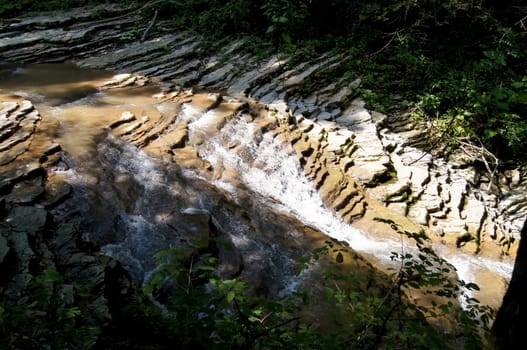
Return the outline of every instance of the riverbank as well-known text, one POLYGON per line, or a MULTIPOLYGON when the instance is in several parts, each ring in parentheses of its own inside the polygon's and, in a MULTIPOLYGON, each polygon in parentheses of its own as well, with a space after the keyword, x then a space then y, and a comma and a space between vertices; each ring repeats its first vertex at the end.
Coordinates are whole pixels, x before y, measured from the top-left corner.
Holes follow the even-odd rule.
MULTIPOLYGON (((274 56, 263 60, 246 52, 243 41, 225 42, 212 50, 204 51, 199 38, 185 33, 156 35, 142 43, 116 41, 128 25, 122 19, 64 25, 71 13, 64 18, 46 22, 39 18, 8 24, 0 39, 0 51, 5 59, 21 62, 60 62, 67 60, 86 68, 106 69, 123 75, 91 85, 65 67, 58 66, 57 74, 75 76, 75 86, 82 87, 77 94, 70 92, 74 86, 59 82, 39 82, 36 76, 17 86, 16 70, 4 69, 2 75, 11 78, 3 88, 15 95, 19 105, 13 111, 25 110, 20 95, 38 103, 40 89, 55 88, 68 93, 65 99, 52 102, 68 113, 45 108, 46 115, 56 117, 50 144, 60 139, 61 148, 34 155, 38 160, 63 151, 58 161, 74 166, 79 159, 99 158, 99 163, 84 165, 85 169, 118 167, 107 175, 80 175, 84 188, 94 192, 87 197, 77 197, 78 208, 94 216, 82 225, 85 234, 108 254, 117 258, 140 280, 145 276, 144 265, 155 266, 152 256, 173 233, 174 207, 166 212, 162 203, 188 201, 186 207, 205 210, 260 232, 285 233, 288 229, 267 227, 277 216, 255 219, 263 212, 253 203, 265 196, 309 227, 317 225, 329 235, 348 242, 352 248, 386 261, 399 246, 398 235, 376 222, 374 218, 392 219, 408 231, 425 231, 436 243, 447 244, 447 257, 459 249, 467 253, 467 261, 487 258, 510 267, 523 221, 525 180, 516 173, 501 174, 501 192, 486 191, 492 179, 461 157, 445 159, 424 150, 425 134, 408 119, 368 111, 356 93, 361 80, 337 79, 304 97, 306 81, 324 77, 327 67, 338 67, 339 57, 322 57, 314 62, 300 62, 290 66, 291 58, 274 56), (181 186, 172 197, 173 184, 156 183, 154 204, 140 200, 146 185, 134 187, 138 165, 145 162, 155 167, 141 176, 143 181, 179 177, 178 173, 190 171, 222 188, 223 195, 249 211, 250 223, 239 222, 217 208, 222 201, 204 198, 181 186), (100 108, 122 98, 156 100, 151 107, 142 105, 118 110, 99 110, 96 124, 85 124, 89 142, 82 143, 83 134, 70 135, 78 130, 89 108, 74 105, 76 101, 92 94, 96 97, 88 106, 100 108), (120 156, 133 152, 117 141, 100 156, 98 143, 108 135, 108 131, 153 156, 176 164, 167 170, 157 173, 158 164, 147 157, 120 163, 120 156), (368 244, 351 229, 337 230, 332 220, 350 223, 381 241, 393 237, 396 245, 368 244), (167 224, 161 231, 160 244, 152 244, 132 235, 139 228, 150 235, 156 235, 160 227, 148 227, 155 219, 167 224), (284 181, 299 179, 284 165, 293 160, 291 167, 308 181, 303 188, 284 181), (98 193, 102 196, 96 205, 82 209, 83 201, 98 193), (129 92, 146 84, 159 87, 162 91, 147 88, 140 97, 129 92), (307 210, 318 195, 322 198, 313 207, 326 207, 324 213, 307 210), (149 220, 138 216, 138 207, 152 214, 149 220), (262 144, 275 147, 266 158, 262 144), (45 28, 26 32, 27 28, 38 23, 45 28), (96 94, 114 89, 114 97, 96 94), (144 244, 152 246, 142 252, 133 251, 144 244), (256 137, 253 146, 247 144, 249 135, 256 137), (316 222, 321 218, 331 218, 329 224, 316 222), (227 152, 220 159, 212 150, 227 152), (308 198, 301 195, 314 192, 315 196, 308 198), (262 171, 268 175, 257 182, 262 171), (36 82, 37 88, 27 90, 36 82)), ((268 271, 282 253, 267 253, 265 258, 246 251, 241 260, 246 263, 245 279, 276 293, 286 287, 286 282, 272 286, 276 278, 253 273, 258 270, 268 271), (271 262, 260 267, 259 260, 271 262)), ((508 271, 489 277, 483 272, 476 282, 493 281, 493 286, 483 286, 483 291, 504 292, 508 271)), ((34 188, 32 172, 12 179, 2 170, 2 177, 10 180, 8 188, 28 180, 34 188)), ((6 145, 6 165, 24 158, 6 145)), ((37 193, 21 204, 39 204, 42 192, 37 184, 37 193)), ((277 265, 286 270, 291 277, 295 274, 293 266, 283 262, 277 265)), ((235 258, 225 269, 232 272, 241 269, 235 258)), ((243 232, 235 243, 239 251, 246 243, 243 232)), ((52 121, 46 118, 40 122, 44 133, 52 121)), ((293 255, 297 259, 310 251, 304 247, 293 255)), ((230 229, 220 226, 232 236, 237 226, 230 222, 230 229)), ((249 215, 234 209, 234 218, 249 215)), ((19 66, 21 76, 32 67, 19 66)), ((67 192, 68 185, 60 181, 57 186, 67 192)), ((487 300, 496 302, 501 297, 491 294, 487 300)), ((203 183, 195 182, 195 188, 208 188, 203 183)), ((287 237, 295 242, 296 233, 288 233, 287 237)), ((47 75, 55 67, 41 68, 47 75)), ((50 168, 54 173, 43 177, 54 178, 57 169, 50 168)), ((285 270, 277 270, 273 276, 283 275, 285 270)), ((268 239, 278 242, 284 238, 279 236, 268 239)), ((21 118, 5 114, 9 120, 21 118)))

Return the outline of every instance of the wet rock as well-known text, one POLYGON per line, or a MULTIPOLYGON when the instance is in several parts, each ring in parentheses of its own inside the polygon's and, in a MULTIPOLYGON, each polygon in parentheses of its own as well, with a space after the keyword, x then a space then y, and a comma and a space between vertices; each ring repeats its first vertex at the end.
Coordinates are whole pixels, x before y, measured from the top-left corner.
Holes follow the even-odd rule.
POLYGON ((371 115, 365 110, 355 111, 355 107, 352 107, 351 110, 347 110, 343 112, 342 116, 338 117, 335 121, 341 126, 347 128, 371 121, 371 115))
POLYGON ((23 142, 25 143, 20 143, 12 145, 9 149, 1 153, 0 154, 0 166, 8 164, 12 162, 19 156, 23 154, 28 151, 30 145, 29 142, 23 142))
POLYGON ((403 202, 409 199, 411 193, 410 182, 406 181, 398 181, 398 182, 391 184, 376 187, 372 188, 370 192, 372 197, 376 199, 387 203, 398 202, 403 202))
POLYGON ((72 191, 72 186, 68 183, 56 177, 50 177, 46 182, 44 190, 44 195, 40 203, 47 207, 51 207, 59 203, 69 196, 72 191))
POLYGON ((426 208, 429 213, 436 213, 441 211, 444 207, 444 203, 441 198, 437 196, 424 195, 419 198, 419 200, 426 208))
MULTIPOLYGON (((37 111, 33 111, 23 117, 23 118, 19 123, 12 135, 9 135, 5 140, 0 143, 0 152, 5 151, 17 144, 27 140, 33 133, 35 129, 35 125, 38 120, 40 120, 40 116, 37 111)), ((26 112, 18 112, 23 114, 26 112)))
POLYGON ((66 264, 70 256, 79 251, 77 249, 76 240, 78 236, 78 232, 72 224, 65 223, 61 223, 57 228, 54 235, 50 242, 50 248, 54 251, 58 258, 58 261, 62 264, 66 264))
MULTIPOLYGON (((217 54, 210 57, 206 62, 205 75, 201 75, 201 85, 213 84, 220 86, 223 79, 230 94, 245 98, 245 93, 251 90, 253 96, 267 96, 271 101, 282 96, 292 96, 285 99, 291 109, 300 113, 323 113, 324 118, 337 118, 342 124, 353 128, 358 135, 353 146, 342 143, 344 140, 329 141, 328 150, 340 155, 346 151, 348 156, 353 154, 354 160, 343 162, 355 179, 361 181, 373 190, 380 183, 392 177, 381 147, 380 147, 375 123, 381 123, 386 117, 369 116, 362 101, 356 99, 350 103, 356 89, 360 84, 360 79, 351 84, 334 82, 312 93, 310 97, 304 99, 294 92, 306 77, 315 77, 320 67, 339 64, 334 59, 325 57, 315 64, 302 63, 277 77, 283 81, 282 86, 271 82, 265 82, 278 70, 282 68, 286 60, 280 60, 274 57, 263 63, 249 56, 243 62, 250 62, 250 66, 238 68, 241 73, 233 72, 231 64, 221 64, 217 54), (273 95, 274 90, 288 90, 285 95, 280 91, 273 95), (339 106, 343 112, 337 111, 332 106, 339 106)), ((185 79, 185 75, 192 75, 204 63, 197 60, 182 60, 196 51, 196 40, 184 35, 174 36, 166 35, 139 45, 133 44, 83 60, 82 64, 103 67, 123 68, 130 67, 130 71, 141 70, 165 79, 185 79), (163 51, 160 47, 169 47, 174 49, 169 52, 163 51)), ((62 42, 70 44, 80 38, 87 41, 90 30, 82 30, 71 30, 70 32, 42 31, 23 36, 18 41, 2 42, 5 53, 9 48, 33 45, 46 36, 55 36, 52 40, 57 45, 62 42)), ((394 165, 398 179, 403 182, 410 179, 414 199, 419 199, 423 190, 428 191, 426 184, 429 180, 428 169, 408 166, 404 169, 394 165)), ((419 142, 419 130, 404 116, 391 116, 386 123, 392 131, 398 131, 405 140, 396 141, 402 146, 419 142)), ((447 190, 448 184, 443 182, 444 191, 440 193, 441 199, 453 212, 449 217, 454 217, 462 199, 459 192, 447 190)), ((131 74, 117 76, 109 85, 120 86, 135 83, 136 78, 131 74)), ((429 197, 423 198, 424 206, 432 213, 437 213, 442 201, 429 197)), ((184 146, 186 139, 185 132, 180 131, 169 144, 168 149, 184 146)), ((318 148, 300 138, 305 143, 297 146, 303 158, 318 148)), ((221 49, 223 55, 228 52, 237 57, 247 57, 239 53, 239 46, 234 44, 221 49)), ((122 134, 129 134, 141 127, 141 122, 127 127, 122 134)), ((412 159, 416 159, 407 146, 402 152, 412 159)), ((3 113, 16 109, 15 105, 4 105, 3 113)), ((11 160, 26 150, 21 149, 16 153, 12 153, 7 159, 11 160)), ((320 165, 309 168, 310 173, 319 171, 320 165)), ((470 184, 474 185, 478 181, 470 180, 470 184)), ((123 25, 124 21, 111 23, 123 25)), ((404 200, 393 195, 394 200, 404 200)), ((456 168, 467 167, 465 163, 456 168)), ((518 182, 516 175, 514 183, 518 182)), ((431 196, 437 195, 427 192, 431 196)))
POLYGON ((7 216, 6 221, 11 227, 12 231, 22 233, 29 233, 30 235, 34 235, 38 232, 42 232, 46 224, 48 215, 47 211, 41 208, 26 206, 16 206, 11 210, 7 216))
POLYGON ((239 276, 243 269, 243 257, 232 241, 229 235, 221 226, 217 220, 213 217, 211 217, 209 223, 210 232, 211 238, 214 238, 214 245, 217 251, 218 263, 216 267, 217 271, 222 279, 231 279, 239 276))
POLYGON ((19 162, 15 168, 7 169, 0 169, 0 171, 5 170, 2 172, 0 172, 0 191, 5 190, 24 178, 31 176, 35 176, 39 174, 45 174, 44 170, 37 161, 25 161, 23 162, 19 162))
POLYGON ((149 120, 148 119, 147 117, 146 120, 143 120, 139 122, 131 124, 132 125, 127 126, 123 129, 118 132, 119 135, 122 136, 130 135, 144 125, 145 122, 149 120))
POLYGON ((2 110, 0 110, 0 115, 4 117, 14 111, 18 108, 18 103, 16 102, 2 102, 2 110))
POLYGON ((177 225, 178 233, 180 234, 179 239, 187 242, 199 249, 203 249, 208 247, 211 239, 211 217, 209 212, 198 208, 187 208, 179 214, 179 221, 177 225))
POLYGON ((509 236, 515 239, 520 239, 520 234, 523 227, 524 218, 527 217, 527 198, 524 193, 527 191, 527 184, 523 183, 513 190, 508 193, 498 204, 495 210, 496 220, 502 231, 506 232, 509 231, 509 236))
POLYGON ((50 146, 45 149, 44 154, 47 156, 49 156, 56 153, 61 151, 62 149, 62 148, 59 144, 55 143, 52 143, 50 146))
POLYGON ((44 192, 43 183, 43 178, 39 176, 29 179, 23 180, 17 183, 12 187, 11 191, 12 192, 5 196, 6 201, 17 204, 25 204, 33 202, 44 192))
MULTIPOLYGON (((21 114, 25 114, 29 112, 34 110, 34 107, 30 100, 23 100, 20 105, 19 108, 18 112, 21 114)), ((35 115, 38 115, 38 113, 35 113, 35 115)))
POLYGON ((296 142, 294 142, 293 146, 297 154, 301 157, 307 157, 312 153, 313 153, 314 149, 311 142, 306 136, 305 138, 298 139, 296 142))
POLYGON ((4 140, 8 135, 12 133, 12 129, 6 130, 4 130, 10 128, 15 125, 14 124, 13 121, 9 120, 5 115, 0 115, 0 131, 2 132, 0 135, 0 140, 4 140))
POLYGON ((408 205, 405 203, 400 203, 390 202, 387 207, 394 212, 404 217, 407 216, 408 212, 408 205))
POLYGON ((35 278, 31 274, 26 271, 18 273, 11 278, 8 283, 6 289, 5 294, 9 299, 14 300, 19 300, 20 296, 24 294, 24 292, 28 289, 30 282, 35 278))
POLYGON ((144 86, 149 81, 146 77, 128 73, 124 73, 116 75, 110 80, 104 83, 101 88, 104 89, 111 89, 122 88, 134 85, 140 86, 144 86))
POLYGON ((81 288, 88 291, 91 295, 89 301, 85 306, 92 320, 96 321, 99 326, 104 325, 104 322, 108 322, 112 317, 105 298, 103 294, 105 282, 105 269, 96 257, 87 254, 82 252, 77 252, 70 256, 66 266, 65 278, 73 284, 77 288, 81 288))
POLYGON ((460 218, 460 212, 463 208, 465 202, 465 198, 467 194, 468 187, 466 182, 463 180, 458 180, 458 182, 451 183, 449 187, 450 200, 448 205, 451 210, 449 216, 455 219, 460 218))
MULTIPOLYGON (((346 148, 352 141, 352 136, 353 136, 351 132, 347 133, 342 131, 335 132, 329 132, 327 138, 327 151, 336 153, 341 154, 345 152, 346 148)), ((350 155, 352 152, 347 154, 350 155)))
POLYGON ((294 70, 298 71, 303 67, 304 67, 308 66, 309 67, 302 72, 296 75, 289 77, 285 82, 284 80, 283 86, 286 88, 290 88, 297 85, 301 83, 309 76, 325 64, 326 64, 331 60, 327 60, 323 62, 325 63, 320 63, 309 66, 310 65, 306 62, 302 63, 294 70))
POLYGON ((248 95, 249 90, 255 83, 255 82, 260 80, 264 77, 269 76, 281 68, 285 64, 290 60, 288 58, 284 58, 280 59, 275 56, 266 61, 261 63, 257 63, 255 67, 251 67, 248 71, 243 73, 240 77, 235 78, 235 79, 231 84, 228 90, 228 94, 234 97, 238 98, 242 97, 246 97, 246 92, 248 95))
POLYGON ((327 203, 333 203, 336 199, 340 192, 343 187, 346 187, 347 183, 347 179, 345 175, 340 170, 336 169, 327 169, 327 173, 321 180, 321 185, 319 185, 319 189, 322 199, 327 203))
POLYGON ((188 140, 188 127, 185 125, 181 126, 178 126, 174 131, 167 134, 166 134, 165 138, 165 142, 170 149, 179 148, 184 148, 188 140))
POLYGON ((438 226, 441 227, 446 237, 448 237, 451 239, 457 239, 457 237, 462 237, 468 234, 465 221, 461 219, 448 219, 450 220, 438 222, 438 226))
POLYGON ((200 158, 197 150, 191 147, 187 147, 179 148, 175 149, 173 158, 176 163, 182 167, 190 169, 199 170, 211 170, 211 165, 207 161, 200 158))
POLYGON ((234 68, 234 64, 228 63, 219 68, 220 69, 215 69, 211 72, 202 77, 199 83, 204 86, 209 86, 221 80, 223 83, 230 81, 232 76, 232 72, 234 68))
POLYGON ((135 120, 136 119, 134 114, 128 111, 126 111, 122 113, 120 118, 116 121, 112 123, 111 123, 109 127, 112 129, 114 129, 119 126, 123 124, 128 123, 135 120))
POLYGON ((12 232, 15 230, 10 230, 12 231, 8 231, 7 239, 8 241, 8 245, 13 251, 16 258, 16 263, 15 267, 16 271, 27 273, 29 270, 29 265, 32 258, 34 257, 35 253, 30 244, 28 234, 27 232, 12 232))
POLYGON ((362 183, 367 186, 372 187, 376 186, 387 181, 391 179, 390 171, 383 163, 374 161, 370 162, 363 162, 356 161, 355 165, 352 168, 351 174, 353 178, 357 181, 362 183))

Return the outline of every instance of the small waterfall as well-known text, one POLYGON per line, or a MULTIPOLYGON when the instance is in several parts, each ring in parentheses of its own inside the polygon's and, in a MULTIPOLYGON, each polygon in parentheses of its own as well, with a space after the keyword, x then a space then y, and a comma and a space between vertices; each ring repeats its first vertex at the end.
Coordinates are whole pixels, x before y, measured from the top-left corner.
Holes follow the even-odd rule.
MULTIPOLYGON (((293 151, 270 132, 262 133, 258 126, 246 115, 240 112, 223 124, 221 112, 214 108, 220 100, 217 94, 199 94, 192 96, 193 102, 183 103, 180 111, 174 101, 158 102, 138 92, 114 93, 97 89, 111 74, 107 72, 84 71, 71 66, 47 66, 19 69, 9 77, 8 91, 32 99, 42 113, 59 121, 56 138, 70 158, 72 169, 63 172, 75 188, 72 209, 89 218, 87 234, 109 254, 119 259, 141 279, 153 263, 151 254, 170 246, 178 236, 170 222, 188 208, 206 209, 219 219, 235 245, 251 251, 249 263, 256 264, 265 259, 272 261, 271 265, 262 268, 274 269, 276 276, 282 268, 287 271, 281 286, 294 288, 293 257, 284 257, 277 245, 255 241, 254 226, 215 204, 228 192, 235 199, 239 196, 251 196, 250 204, 258 204, 253 213, 262 213, 261 226, 266 228, 267 211, 278 217, 282 213, 289 213, 307 226, 313 227, 338 240, 347 242, 353 249, 373 257, 386 266, 394 266, 390 258, 392 252, 412 252, 413 247, 397 239, 374 237, 345 223, 325 206, 310 180, 304 176, 293 151), (197 175, 194 171, 178 169, 177 165, 153 157, 116 137, 108 136, 106 127, 125 110, 135 110, 138 116, 155 112, 166 116, 179 110, 175 123, 188 124, 189 133, 203 144, 194 145, 202 157, 209 161, 218 172, 216 180, 197 175), (189 188, 189 182, 202 181, 197 187, 189 188), (48 83, 35 86, 35 81, 48 83)), ((476 282, 482 271, 490 271, 507 281, 512 271, 512 264, 474 256, 437 244, 433 248, 457 269, 459 277, 467 282, 476 282)), ((222 104, 232 102, 224 97, 222 104)))
MULTIPOLYGON (((270 132, 262 134, 256 129, 253 123, 247 122, 242 116, 234 119, 222 129, 223 134, 209 140, 201 154, 212 164, 219 164, 239 175, 245 185, 263 198, 272 200, 274 206, 295 216, 302 222, 323 232, 328 236, 347 243, 354 249, 373 257, 386 267, 398 268, 400 263, 392 261, 390 257, 392 252, 418 254, 417 248, 407 244, 402 240, 372 238, 366 233, 346 223, 342 219, 326 208, 310 180, 304 176, 293 151, 289 149, 270 132), (234 151, 227 145, 238 144, 234 151)), ((457 250, 447 250, 443 245, 437 244, 433 247, 439 255, 456 268, 459 279, 469 283, 476 283, 476 275, 482 270, 488 270, 508 281, 513 271, 510 263, 495 261, 485 258, 472 256, 457 250)), ((216 181, 215 185, 230 191, 236 196, 237 186, 221 179, 216 181)), ((472 292, 467 290, 465 294, 472 297, 472 292)), ((465 300, 460 300, 461 304, 466 306, 465 300)), ((193 127, 198 127, 198 122, 193 127)))
MULTIPOLYGON (((239 175, 245 185, 263 198, 270 199, 281 210, 289 212, 307 225, 317 228, 335 239, 349 243, 355 249, 373 255, 385 262, 390 262, 389 256, 391 251, 396 251, 400 249, 400 243, 388 240, 382 241, 374 241, 363 232, 346 223, 324 206, 319 194, 309 179, 303 174, 292 150, 286 150, 284 144, 270 133, 260 134, 252 123, 249 123, 242 118, 236 118, 222 129, 225 134, 210 140, 202 155, 213 164, 220 164, 227 169, 232 169, 239 175), (231 150, 226 144, 225 138, 238 145, 238 152, 231 150)), ((236 194, 236 187, 230 183, 219 180, 214 183, 236 194)))

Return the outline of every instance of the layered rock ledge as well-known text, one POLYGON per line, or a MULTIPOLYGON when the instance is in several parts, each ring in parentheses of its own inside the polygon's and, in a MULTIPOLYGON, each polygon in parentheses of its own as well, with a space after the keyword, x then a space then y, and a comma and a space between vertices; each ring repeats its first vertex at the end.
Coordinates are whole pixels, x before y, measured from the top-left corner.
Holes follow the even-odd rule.
MULTIPOLYGON (((275 56, 265 60, 248 53, 242 41, 227 41, 205 50, 201 38, 184 33, 154 33, 147 41, 126 43, 119 39, 138 17, 122 15, 116 8, 112 18, 90 22, 82 11, 67 13, 54 20, 28 19, 4 23, 1 28, 0 49, 4 60, 20 62, 58 62, 72 60, 81 67, 112 70, 135 75, 118 82, 119 86, 135 83, 135 77, 146 77, 161 84, 167 93, 188 88, 222 92, 237 99, 242 103, 249 101, 266 104, 270 110, 275 110, 278 118, 288 119, 288 129, 283 136, 293 147, 307 175, 311 177, 328 205, 349 222, 365 216, 368 210, 379 210, 381 205, 394 215, 405 217, 439 239, 476 251, 489 242, 501 246, 504 252, 513 252, 520 233, 527 210, 524 194, 527 184, 519 172, 514 171, 497 177, 499 190, 491 182, 491 176, 458 155, 447 159, 426 152, 427 137, 421 129, 403 116, 383 115, 366 109, 357 94, 360 79, 352 81, 340 76, 328 82, 327 74, 337 70, 344 58, 338 57, 322 57, 315 61, 303 62, 294 57, 282 58, 275 56), (318 82, 308 89, 305 84, 306 80, 318 82)), ((137 134, 139 129, 144 135, 138 145, 143 146, 157 138, 170 122, 160 122, 154 128, 143 120, 129 120, 125 117, 117 122, 120 134, 137 134)), ((174 148, 194 142, 185 138, 185 131, 183 126, 169 137, 174 148)), ((4 163, 18 151, 11 151, 11 155, 4 156, 4 163)))
MULTIPOLYGON (((337 77, 329 81, 327 76, 342 64, 343 57, 322 57, 313 62, 304 62, 295 57, 273 57, 263 60, 244 49, 244 41, 229 40, 205 49, 201 38, 185 33, 154 32, 145 42, 126 43, 122 36, 141 20, 137 14, 125 15, 117 8, 108 8, 111 18, 91 21, 89 13, 77 11, 60 15, 4 22, 0 25, 0 54, 3 61, 21 63, 47 63, 71 61, 83 68, 111 70, 121 74, 97 87, 100 91, 159 85, 163 91, 154 97, 164 113, 142 114, 130 109, 110 117, 104 131, 145 151, 209 179, 233 183, 239 175, 226 166, 211 163, 203 155, 203 148, 209 138, 223 133, 231 121, 237 118, 250 121, 254 127, 251 131, 256 140, 269 135, 287 146, 328 207, 345 221, 372 233, 385 234, 373 219, 377 217, 392 219, 411 231, 422 229, 438 241, 454 245, 472 253, 481 252, 498 259, 500 254, 514 254, 527 210, 527 180, 516 170, 493 177, 460 155, 446 157, 427 151, 428 143, 425 131, 403 116, 385 115, 367 109, 357 93, 361 81, 337 77), (182 116, 181 110, 190 105, 196 112, 211 111, 201 128, 191 125, 197 121, 182 116)), ((0 262, 9 282, 4 297, 14 304, 35 277, 47 269, 55 269, 65 274, 58 286, 65 297, 60 306, 65 309, 79 307, 78 298, 87 287, 91 297, 80 304, 83 315, 91 315, 87 322, 98 326, 92 329, 96 338, 111 321, 110 304, 135 297, 132 279, 117 262, 82 240, 75 223, 56 221, 49 213, 71 195, 72 187, 55 170, 64 166, 63 148, 49 137, 57 127, 55 120, 43 119, 30 101, 11 96, 2 96, 0 109, 0 211, 3 221, 0 225, 0 262)), ((242 253, 237 250, 232 253, 221 251, 221 272, 228 278, 244 273, 244 277, 259 287, 269 280, 263 254, 254 254, 251 268, 244 267, 242 253)), ((187 212, 166 221, 171 225, 178 219, 190 222, 188 234, 197 227, 208 244, 221 229, 207 213, 187 212)), ((312 248, 324 240, 320 232, 305 226, 302 234, 270 239, 283 239, 296 257, 301 255, 300 245, 310 242, 312 248)), ((251 152, 233 140, 223 140, 230 150, 251 163, 251 152)), ((242 204, 250 199, 236 198, 242 204)))

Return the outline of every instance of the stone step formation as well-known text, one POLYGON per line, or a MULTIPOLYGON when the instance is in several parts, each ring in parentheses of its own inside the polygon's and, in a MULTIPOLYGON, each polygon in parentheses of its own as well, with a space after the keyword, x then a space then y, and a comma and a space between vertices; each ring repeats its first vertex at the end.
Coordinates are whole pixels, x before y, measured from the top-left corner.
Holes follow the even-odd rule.
MULTIPOLYGON (((111 18, 92 22, 83 11, 62 14, 58 17, 39 17, 3 23, 1 27, 0 50, 4 59, 19 62, 57 62, 72 60, 81 67, 111 70, 127 74, 107 86, 121 87, 131 84, 143 84, 149 79, 161 85, 166 95, 191 88, 196 90, 219 91, 244 103, 262 103, 290 123, 286 140, 292 144, 307 175, 311 177, 327 203, 348 221, 363 216, 368 207, 368 201, 377 201, 394 213, 408 218, 438 240, 454 243, 475 253, 489 242, 502 247, 504 253, 513 253, 527 212, 525 193, 527 182, 515 171, 495 177, 477 168, 462 155, 443 157, 432 149, 425 130, 403 115, 385 115, 366 109, 362 100, 357 97, 360 81, 337 76, 327 79, 346 58, 325 56, 310 62, 276 55, 266 60, 246 52, 242 40, 225 40, 221 44, 204 47, 202 38, 185 33, 169 34, 160 32, 144 42, 126 42, 124 33, 138 23, 135 16, 122 16, 118 8, 110 8, 111 18), (358 189, 360 201, 349 195, 358 189), (499 179, 498 187, 488 185, 494 179, 499 179)), ((128 125, 117 129, 120 135, 135 135, 137 145, 143 147, 160 134, 172 122, 168 120, 155 121, 138 118, 116 122, 128 125)), ((177 131, 170 133, 172 148, 187 144, 184 125, 179 125, 177 131)), ((12 140, 19 146, 2 156, 2 162, 7 162, 23 149, 23 142, 12 140)))
MULTIPOLYGON (((200 153, 210 135, 227 134, 225 129, 234 118, 244 118, 254 124, 254 134, 270 134, 289 148, 327 206, 346 221, 366 230, 371 229, 374 217, 390 218, 412 231, 421 229, 435 240, 458 246, 470 252, 514 254, 527 211, 527 182, 516 170, 495 177, 499 185, 488 186, 494 178, 461 156, 444 156, 432 149, 426 132, 406 116, 381 114, 367 109, 358 95, 360 79, 351 80, 339 76, 328 78, 343 62, 343 58, 326 56, 309 62, 276 55, 265 60, 245 51, 243 40, 229 40, 205 49, 202 38, 186 33, 154 33, 144 42, 128 42, 126 32, 135 29, 142 30, 138 15, 123 16, 118 8, 108 8, 112 18, 92 21, 88 13, 78 11, 50 17, 44 16, 0 23, 0 54, 3 60, 20 63, 47 63, 71 61, 84 68, 111 70, 121 74, 99 86, 100 90, 140 88, 150 84, 157 84, 163 91, 153 97, 165 112, 145 115, 124 110, 106 125, 108 132, 156 156, 173 162, 182 168, 189 169, 209 179, 222 179, 226 182, 238 175, 218 164, 212 164, 200 153), (215 111, 204 127, 194 130, 181 110, 190 105, 198 112, 215 111)), ((46 267, 67 271, 62 288, 65 296, 63 307, 74 305, 74 297, 81 287, 90 289, 93 298, 85 306, 95 323, 108 322, 111 316, 103 289, 112 287, 120 297, 135 298, 131 280, 115 260, 82 246, 77 229, 69 223, 57 223, 48 212, 67 199, 73 189, 56 170, 65 167, 62 148, 49 137, 57 127, 56 121, 43 118, 30 101, 1 94, 0 118, 0 211, 4 220, 0 225, 0 264, 9 267, 10 284, 3 295, 16 303, 18 292, 25 290, 34 275, 46 267)), ((225 140, 230 150, 250 160, 251 155, 242 145, 225 140)), ((229 269, 239 272, 239 262, 229 269)), ((100 332, 102 328, 93 327, 93 332, 100 332)), ((202 225, 208 227, 208 216, 202 225)))

